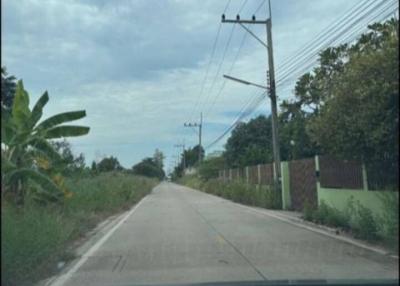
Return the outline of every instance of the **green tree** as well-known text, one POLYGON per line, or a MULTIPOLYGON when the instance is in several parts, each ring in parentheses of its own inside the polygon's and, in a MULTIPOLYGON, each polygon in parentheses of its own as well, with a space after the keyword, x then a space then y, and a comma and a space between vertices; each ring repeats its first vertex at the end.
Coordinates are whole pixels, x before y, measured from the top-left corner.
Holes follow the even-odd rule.
POLYGON ((64 175, 67 175, 78 172, 83 170, 85 166, 85 158, 83 153, 81 153, 77 156, 74 156, 71 148, 71 144, 64 138, 63 140, 59 141, 52 141, 51 143, 53 147, 60 155, 61 159, 58 163, 57 166, 64 175))
POLYGON ((344 62, 342 70, 330 78, 330 88, 327 92, 328 95, 323 106, 321 106, 319 114, 311 119, 307 129, 313 141, 319 145, 323 152, 333 154, 348 159, 355 159, 367 162, 368 176, 376 176, 377 180, 388 181, 393 186, 398 186, 398 147, 399 141, 398 125, 399 103, 398 36, 396 31, 398 22, 393 19, 382 24, 376 24, 369 26, 370 32, 364 34, 356 44, 347 48, 345 55, 340 59, 344 62))
POLYGON ((158 167, 158 168, 162 169, 164 166, 163 161, 165 157, 163 153, 160 150, 156 149, 153 156, 153 160, 158 167))
POLYGON ((111 156, 109 157, 104 158, 97 164, 96 165, 96 170, 100 172, 107 172, 121 170, 123 169, 118 160, 116 157, 111 156))
MULTIPOLYGON (((199 145, 197 145, 192 148, 190 148, 186 149, 184 153, 185 155, 185 160, 186 168, 192 167, 196 165, 198 163, 199 153, 199 145)), ((205 152, 203 147, 201 147, 201 158, 204 158, 205 152)), ((181 159, 180 164, 183 171, 183 162, 181 159)))
POLYGON ((224 169, 225 163, 225 159, 221 156, 217 156, 219 157, 214 157, 208 158, 203 161, 202 162, 199 167, 198 170, 199 175, 202 180, 206 181, 213 178, 217 178, 218 176, 218 171, 224 169))
POLYGON ((134 174, 139 175, 150 177, 154 177, 159 179, 163 179, 165 176, 164 170, 160 167, 159 162, 157 162, 152 158, 145 158, 140 162, 132 167, 133 172, 134 174))
POLYGON ((12 75, 10 77, 7 73, 5 67, 1 67, 1 106, 5 108, 4 109, 5 112, 9 111, 12 107, 13 99, 15 94, 16 88, 16 77, 12 75))
POLYGON ((223 155, 226 161, 228 167, 235 168, 264 163, 273 161, 271 124, 271 117, 259 116, 246 123, 239 123, 232 132, 230 137, 228 138, 223 155))
POLYGON ((31 110, 29 107, 29 95, 24 89, 22 80, 18 81, 15 95, 10 115, 7 115, 2 112, 1 137, 2 147, 2 181, 5 188, 1 191, 10 193, 14 195, 18 204, 22 204, 29 184, 41 194, 55 200, 59 199, 63 189, 62 181, 58 175, 52 172, 52 163, 60 159, 59 155, 48 141, 50 139, 55 139, 65 137, 86 135, 89 131, 89 127, 70 125, 64 125, 64 123, 82 118, 86 116, 85 110, 61 113, 39 122, 42 116, 43 108, 47 103, 49 99, 47 91, 41 96, 31 110))

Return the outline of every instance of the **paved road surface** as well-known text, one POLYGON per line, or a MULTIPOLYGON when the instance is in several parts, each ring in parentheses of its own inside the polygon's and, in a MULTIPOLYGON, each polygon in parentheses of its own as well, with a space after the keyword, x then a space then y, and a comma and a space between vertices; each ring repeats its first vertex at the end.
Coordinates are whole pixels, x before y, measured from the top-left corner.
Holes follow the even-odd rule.
POLYGON ((161 183, 139 206, 129 217, 68 279, 64 285, 123 285, 225 281, 292 279, 341 279, 398 278, 398 269, 396 260, 308 230, 300 228, 270 217, 251 212, 225 200, 170 183, 161 183))

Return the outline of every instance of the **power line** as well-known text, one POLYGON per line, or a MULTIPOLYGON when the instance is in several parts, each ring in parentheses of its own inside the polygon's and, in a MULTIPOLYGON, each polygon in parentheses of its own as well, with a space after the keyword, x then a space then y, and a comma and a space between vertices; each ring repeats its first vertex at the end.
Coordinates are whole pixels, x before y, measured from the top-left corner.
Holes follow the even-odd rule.
MULTIPOLYGON (((328 47, 340 37, 351 31, 352 27, 358 23, 366 17, 375 11, 376 11, 377 6, 381 5, 381 3, 387 0, 383 0, 382 2, 377 5, 373 7, 362 15, 358 17, 352 17, 353 21, 347 24, 347 26, 343 25, 340 29, 339 33, 335 34, 326 41, 321 45, 316 48, 306 57, 301 58, 299 63, 293 65, 284 72, 279 78, 277 84, 281 83, 288 78, 294 76, 295 72, 301 68, 306 63, 310 62, 315 57, 317 57, 320 51, 328 47)), ((313 65, 316 60, 315 58, 314 61, 311 65, 313 65)))
MULTIPOLYGON (((207 66, 205 75, 202 82, 200 91, 197 97, 194 109, 192 113, 190 114, 194 114, 199 103, 201 97, 203 93, 205 84, 207 79, 212 60, 213 60, 216 49, 216 48, 220 34, 222 24, 221 22, 218 26, 216 35, 212 46, 212 50, 207 66)), ((232 0, 228 0, 226 4, 224 9, 224 13, 226 12, 231 1, 232 0)))
POLYGON ((220 141, 227 134, 244 118, 252 113, 259 105, 266 96, 266 92, 261 93, 263 94, 257 94, 259 95, 255 97, 250 99, 247 103, 241 110, 238 114, 237 118, 234 121, 224 132, 209 144, 206 148, 207 149, 208 149, 220 141))
POLYGON ((288 67, 287 66, 283 71, 282 68, 278 74, 278 78, 282 78, 295 71, 297 67, 301 66, 303 63, 307 62, 313 58, 311 57, 317 56, 321 49, 327 47, 333 42, 332 38, 343 33, 343 29, 350 29, 352 25, 354 25, 355 21, 359 20, 368 13, 370 13, 377 7, 387 0, 382 0, 382 1, 363 14, 362 14, 364 10, 368 9, 374 2, 371 3, 365 7, 363 7, 361 11, 358 11, 356 15, 348 15, 348 19, 341 24, 335 27, 331 33, 325 33, 325 36, 319 41, 313 45, 313 49, 309 53, 302 56, 297 56, 296 60, 290 63, 288 67))
MULTIPOLYGON (((337 35, 329 40, 328 45, 332 45, 333 44, 337 45, 340 43, 346 43, 350 39, 354 40, 358 36, 359 36, 361 31, 368 29, 367 27, 370 22, 375 20, 382 14, 392 7, 391 6, 387 6, 377 10, 373 8, 374 12, 378 12, 378 15, 372 14, 370 13, 366 14, 355 20, 355 22, 351 23, 350 27, 347 27, 342 34, 337 35), (356 27, 358 26, 361 25, 361 29, 350 30, 351 27, 356 27), (360 24, 360 21, 364 19, 370 15, 367 21, 360 24)), ((298 65, 289 72, 286 73, 285 77, 279 79, 276 86, 281 86, 285 83, 292 79, 297 77, 302 74, 313 66, 314 66, 317 60, 312 58, 320 53, 315 54, 310 56, 302 62, 310 62, 305 66, 298 65)))
POLYGON ((333 28, 338 27, 338 24, 341 23, 352 14, 354 10, 355 10, 369 1, 370 0, 366 0, 359 2, 348 10, 338 19, 336 19, 323 29, 315 36, 313 40, 309 42, 304 45, 297 51, 294 54, 287 58, 281 63, 280 63, 278 68, 277 69, 277 73, 289 64, 293 63, 294 62, 292 61, 297 59, 301 56, 320 40, 331 32, 333 28))
MULTIPOLYGON (((231 73, 238 58, 241 50, 244 45, 245 41, 247 37, 247 33, 245 31, 241 42, 234 59, 228 71, 228 74, 232 74, 231 73)), ((207 118, 207 116, 211 111, 216 102, 223 90, 226 84, 227 79, 224 78, 221 86, 216 96, 215 96, 213 101, 205 115, 207 118)))

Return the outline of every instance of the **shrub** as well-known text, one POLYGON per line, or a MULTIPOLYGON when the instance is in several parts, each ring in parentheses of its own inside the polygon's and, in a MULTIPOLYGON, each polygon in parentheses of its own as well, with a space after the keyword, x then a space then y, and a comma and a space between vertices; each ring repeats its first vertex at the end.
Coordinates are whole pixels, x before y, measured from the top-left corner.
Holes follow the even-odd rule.
POLYGON ((28 194, 24 206, 19 208, 2 200, 1 233, 2 248, 1 255, 2 285, 23 285, 27 282, 31 285, 45 274, 54 271, 56 263, 61 259, 65 259, 68 254, 65 252, 66 246, 108 215, 119 211, 124 208, 129 207, 151 191, 158 181, 142 177, 129 175, 118 172, 109 172, 92 177, 71 178, 65 181, 69 189, 73 191, 73 196, 65 200, 64 205, 48 205, 44 206, 38 205, 28 194))
POLYGON ((202 180, 206 181, 218 177, 218 171, 224 167, 224 159, 221 155, 221 157, 216 157, 207 159, 201 162, 201 163, 198 169, 199 175, 202 180))
POLYGON ((313 221, 314 217, 314 214, 315 210, 308 201, 305 201, 303 208, 303 219, 310 221, 313 221))
POLYGON ((383 193, 380 193, 379 198, 382 203, 383 207, 383 216, 379 219, 381 228, 381 234, 383 238, 388 245, 388 246, 393 247, 397 252, 399 243, 399 202, 398 193, 392 192, 387 192, 383 193))
POLYGON ((341 227, 347 229, 349 228, 350 218, 347 214, 327 205, 323 200, 321 202, 317 209, 313 209, 307 201, 303 210, 303 218, 307 220, 312 221, 317 223, 335 227, 341 227))
POLYGON ((359 238, 365 239, 371 241, 377 240, 379 238, 378 231, 378 227, 371 210, 367 208, 362 205, 357 201, 357 211, 356 222, 353 227, 354 231, 356 237, 359 238))

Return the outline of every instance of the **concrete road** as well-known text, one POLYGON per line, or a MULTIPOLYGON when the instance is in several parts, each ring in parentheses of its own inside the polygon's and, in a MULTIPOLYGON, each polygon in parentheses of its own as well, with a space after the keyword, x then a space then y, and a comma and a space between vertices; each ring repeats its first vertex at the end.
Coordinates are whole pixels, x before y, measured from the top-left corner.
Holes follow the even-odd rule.
POLYGON ((144 199, 140 204, 98 247, 87 254, 81 262, 55 285, 124 285, 230 281, 292 279, 355 279, 398 278, 397 260, 281 221, 275 218, 251 212, 232 203, 204 193, 170 183, 162 183, 154 189, 153 193, 144 199))

